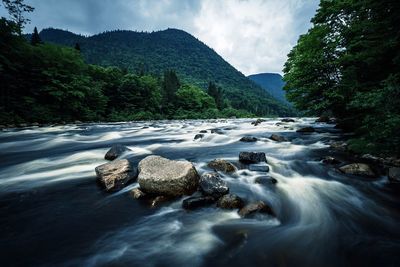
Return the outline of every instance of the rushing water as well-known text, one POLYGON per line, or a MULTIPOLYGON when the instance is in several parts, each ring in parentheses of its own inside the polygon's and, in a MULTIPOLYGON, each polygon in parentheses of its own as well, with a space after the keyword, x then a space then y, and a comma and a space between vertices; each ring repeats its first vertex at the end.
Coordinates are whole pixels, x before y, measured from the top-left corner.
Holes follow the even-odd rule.
MULTIPOLYGON (((312 119, 300 119, 295 123, 276 125, 277 119, 271 119, 255 127, 250 124, 251 120, 178 121, 102 124, 89 124, 35 128, 0 132, 0 266, 303 266, 400 266, 399 190, 386 182, 388 178, 367 179, 345 176, 320 162, 321 157, 332 154, 327 143, 343 137, 330 125, 314 124, 312 119), (160 155, 172 159, 186 159, 193 162, 200 173, 208 171, 206 163, 215 158, 224 158, 237 164, 239 151, 261 151, 266 153, 271 175, 279 181, 276 185, 261 185, 253 182, 260 173, 240 169, 234 176, 223 175, 231 191, 248 201, 263 200, 273 208, 277 216, 251 219, 240 219, 236 211, 228 211, 210 207, 188 212, 181 208, 181 198, 153 209, 130 197, 129 190, 138 186, 136 182, 118 193, 104 193, 96 183, 94 168, 105 162, 104 155, 111 145, 120 142, 133 150, 123 156, 136 162, 150 154, 160 155), (221 129, 224 134, 206 134, 202 140, 192 140, 200 130, 221 129), (318 129, 318 133, 302 134, 294 132, 298 127, 311 124, 318 129), (278 143, 267 139, 272 133, 278 133, 287 137, 291 142, 278 143), (257 136, 260 140, 254 143, 238 142, 245 135, 257 136)), ((346 160, 346 155, 336 154, 341 160, 346 160)))

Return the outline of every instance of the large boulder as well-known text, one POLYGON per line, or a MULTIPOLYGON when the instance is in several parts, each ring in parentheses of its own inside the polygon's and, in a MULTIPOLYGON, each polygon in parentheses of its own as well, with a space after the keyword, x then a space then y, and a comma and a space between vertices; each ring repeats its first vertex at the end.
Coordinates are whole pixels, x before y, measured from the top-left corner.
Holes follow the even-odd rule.
POLYGON ((269 139, 270 139, 277 142, 284 142, 289 141, 284 137, 276 134, 272 134, 269 139))
POLYGON ((105 159, 108 160, 113 160, 117 158, 123 154, 125 152, 130 150, 129 148, 125 146, 120 144, 116 144, 111 147, 105 155, 105 159))
POLYGON ((304 133, 311 133, 315 132, 315 128, 311 127, 304 127, 299 129, 295 132, 304 133))
POLYGON ((244 202, 243 199, 238 196, 234 194, 227 194, 218 199, 217 206, 218 207, 224 209, 239 209, 243 207, 244 206, 244 202))
POLYGON ((97 178, 100 184, 108 191, 117 191, 121 189, 129 182, 137 177, 137 169, 131 165, 129 161, 125 159, 120 160, 116 160, 99 166, 95 168, 97 178))
POLYGON ((221 178, 219 174, 217 173, 206 173, 201 176, 199 183, 200 190, 204 193, 203 194, 212 196, 216 198, 221 197, 221 196, 229 193, 229 189, 227 183, 223 180, 221 178))
POLYGON ((362 163, 353 163, 351 164, 350 164, 340 167, 339 170, 344 173, 347 174, 362 176, 373 177, 375 176, 375 174, 372 170, 369 165, 362 163))
POLYGON ((400 168, 398 167, 391 167, 390 169, 389 167, 388 173, 388 177, 391 182, 400 183, 400 168))
POLYGON ((190 195, 197 189, 199 182, 199 176, 195 168, 191 162, 187 161, 176 161, 153 155, 147 157, 139 162, 139 167, 138 165, 139 173, 138 180, 140 187, 143 192, 158 195, 173 196, 190 195))
POLYGON ((267 160, 264 152, 240 152, 239 157, 239 161, 243 162, 244 163, 252 163, 267 162, 267 160))
POLYGON ((257 138, 255 137, 249 136, 245 136, 243 137, 238 141, 245 142, 256 142, 257 140, 257 138))
POLYGON ((211 205, 215 202, 215 198, 214 198, 211 196, 200 196, 198 197, 190 197, 182 201, 182 207, 187 210, 192 210, 198 208, 207 206, 211 205))
POLYGON ((231 163, 228 161, 221 159, 215 159, 208 163, 208 167, 216 171, 221 171, 227 173, 231 173, 236 171, 236 167, 231 163))
POLYGON ((262 201, 258 201, 258 202, 248 204, 239 210, 238 214, 242 217, 244 218, 248 218, 253 216, 257 213, 262 213, 272 215, 274 215, 274 213, 272 209, 266 203, 262 201))

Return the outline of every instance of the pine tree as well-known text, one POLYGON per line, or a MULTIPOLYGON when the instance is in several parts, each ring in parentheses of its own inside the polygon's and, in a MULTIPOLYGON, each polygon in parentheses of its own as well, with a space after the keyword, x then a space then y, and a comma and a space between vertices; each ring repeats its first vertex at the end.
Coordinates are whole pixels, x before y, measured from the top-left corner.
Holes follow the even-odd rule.
POLYGON ((81 47, 80 47, 79 43, 76 43, 74 47, 74 48, 80 52, 81 51, 81 47))
POLYGON ((41 38, 40 37, 38 32, 37 27, 34 27, 34 29, 33 33, 31 37, 31 45, 35 45, 34 46, 38 44, 41 44, 42 42, 41 38))
POLYGON ((216 84, 212 82, 209 82, 209 86, 208 87, 207 92, 210 96, 214 98, 216 104, 218 109, 221 110, 224 108, 224 102, 223 91, 221 87, 216 86, 216 84))

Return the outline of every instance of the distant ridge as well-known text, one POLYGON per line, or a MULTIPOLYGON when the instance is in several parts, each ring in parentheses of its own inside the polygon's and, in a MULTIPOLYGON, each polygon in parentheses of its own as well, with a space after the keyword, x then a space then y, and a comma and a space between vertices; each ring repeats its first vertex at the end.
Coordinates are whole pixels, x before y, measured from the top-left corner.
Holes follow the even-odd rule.
POLYGON ((210 81, 215 82, 224 89, 227 98, 234 108, 247 110, 257 115, 278 115, 282 116, 294 114, 292 108, 285 104, 275 99, 268 93, 228 63, 212 49, 185 31, 174 29, 152 32, 141 32, 121 30, 110 31, 90 36, 78 35, 68 31, 49 28, 41 31, 40 36, 43 41, 69 46, 79 43, 83 56, 88 63, 106 66, 116 66, 133 71, 138 71, 161 75, 166 69, 174 69, 182 80, 193 83, 205 89, 210 81))
POLYGON ((250 79, 260 86, 278 100, 283 102, 287 104, 290 104, 287 100, 285 96, 285 92, 283 89, 285 82, 284 83, 283 78, 280 74, 274 73, 258 73, 260 74, 249 75, 248 78, 250 79))

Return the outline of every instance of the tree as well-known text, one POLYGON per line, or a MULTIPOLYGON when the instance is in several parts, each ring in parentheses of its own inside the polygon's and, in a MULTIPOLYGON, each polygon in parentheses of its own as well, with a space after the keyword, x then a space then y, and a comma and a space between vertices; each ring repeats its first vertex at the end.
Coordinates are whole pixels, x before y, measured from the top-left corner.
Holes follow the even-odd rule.
POLYGON ((176 102, 176 93, 182 84, 180 82, 174 70, 168 70, 164 72, 163 82, 162 86, 164 98, 163 102, 163 107, 162 109, 167 112, 172 109, 173 109, 176 102))
POLYGON ((33 12, 34 8, 24 3, 24 0, 2 0, 3 5, 4 5, 8 12, 11 18, 16 24, 18 28, 18 34, 21 36, 24 25, 30 22, 30 19, 24 17, 25 13, 28 13, 33 12))
POLYGON ((39 35, 38 31, 36 27, 34 27, 34 30, 31 37, 31 45, 35 45, 43 43, 42 42, 42 41, 39 35))
POLYGON ((76 50, 80 52, 81 51, 81 47, 80 47, 79 43, 76 43, 74 47, 76 50))
POLYGON ((315 115, 328 112, 340 119, 342 126, 356 133, 356 138, 350 142, 350 147, 361 153, 379 153, 400 155, 400 141, 396 133, 400 132, 400 112, 399 108, 400 90, 400 33, 398 25, 400 25, 400 1, 386 0, 377 1, 373 0, 360 1, 356 0, 321 0, 319 9, 312 21, 313 25, 307 34, 300 37, 297 44, 289 54, 284 71, 288 98, 294 102, 296 107, 315 115))
POLYGON ((224 98, 223 91, 221 87, 216 86, 216 84, 212 82, 209 82, 207 92, 210 96, 214 98, 216 104, 218 109, 221 110, 224 108, 224 98))

